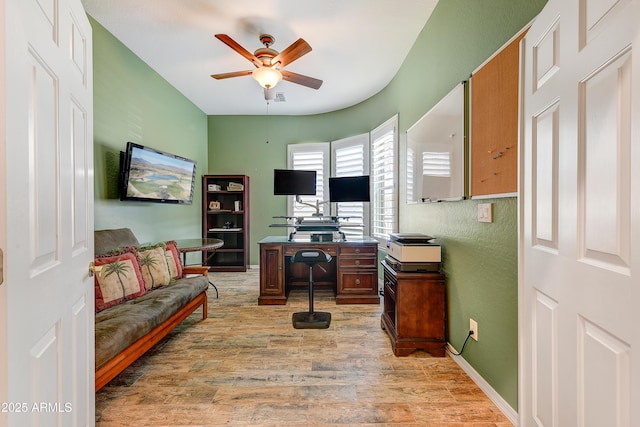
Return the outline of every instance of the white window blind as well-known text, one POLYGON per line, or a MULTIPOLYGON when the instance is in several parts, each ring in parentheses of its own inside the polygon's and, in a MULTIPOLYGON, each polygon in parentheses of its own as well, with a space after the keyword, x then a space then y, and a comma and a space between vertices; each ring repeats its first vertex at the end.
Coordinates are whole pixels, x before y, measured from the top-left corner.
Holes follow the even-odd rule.
MULTIPOLYGON (((328 199, 329 154, 329 143, 311 143, 307 144, 294 144, 288 145, 288 168, 296 170, 311 170, 316 171, 316 195, 312 195, 300 196, 301 200, 306 203, 315 204, 317 200, 321 202, 328 199)), ((295 202, 295 198, 291 196, 288 201, 288 215, 293 216, 311 216, 316 212, 315 208, 295 202)), ((328 214, 328 204, 321 204, 319 213, 328 214)))
MULTIPOLYGON (((369 174, 369 134, 362 134, 356 136, 332 142, 331 146, 332 164, 332 176, 337 177, 360 176, 369 174)), ((348 225, 340 230, 344 232, 347 239, 369 235, 369 210, 366 202, 343 202, 335 204, 334 214, 341 217, 349 217, 349 220, 341 220, 341 223, 348 225)))
POLYGON ((397 231, 398 216, 397 165, 398 140, 397 123, 398 119, 396 115, 371 132, 371 177, 373 190, 371 207, 372 223, 371 235, 382 243, 388 240, 390 234, 397 231))
POLYGON ((451 177, 451 152, 432 152, 424 151, 423 154, 422 164, 423 162, 423 175, 441 177, 451 177))
POLYGON ((407 180, 406 187, 407 201, 408 203, 415 202, 416 197, 415 192, 415 180, 413 171, 415 171, 415 156, 416 154, 414 149, 410 147, 407 147, 407 180))

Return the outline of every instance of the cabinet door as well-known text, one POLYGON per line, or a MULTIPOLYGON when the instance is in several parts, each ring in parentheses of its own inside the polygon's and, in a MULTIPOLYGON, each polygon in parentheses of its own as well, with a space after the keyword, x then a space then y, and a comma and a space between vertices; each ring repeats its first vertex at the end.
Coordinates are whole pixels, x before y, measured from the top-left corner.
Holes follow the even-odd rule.
POLYGON ((283 261, 282 250, 282 246, 278 245, 261 245, 260 262, 260 296, 284 296, 283 261))
POLYGON ((396 323, 397 332, 399 337, 426 338, 436 340, 445 340, 445 306, 444 281, 440 279, 432 279, 412 278, 398 281, 396 293, 397 302, 396 323))

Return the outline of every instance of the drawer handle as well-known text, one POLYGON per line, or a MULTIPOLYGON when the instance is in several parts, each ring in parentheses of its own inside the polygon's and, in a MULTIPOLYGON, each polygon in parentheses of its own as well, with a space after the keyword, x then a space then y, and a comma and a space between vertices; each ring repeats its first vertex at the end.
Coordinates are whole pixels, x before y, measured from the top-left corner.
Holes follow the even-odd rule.
POLYGON ((356 285, 359 285, 360 283, 360 279, 356 279, 355 282, 356 285))
POLYGON ((360 265, 360 260, 356 260, 355 263, 356 265, 360 265))
POLYGON ((355 251, 355 253, 360 253, 360 248, 356 248, 355 251))

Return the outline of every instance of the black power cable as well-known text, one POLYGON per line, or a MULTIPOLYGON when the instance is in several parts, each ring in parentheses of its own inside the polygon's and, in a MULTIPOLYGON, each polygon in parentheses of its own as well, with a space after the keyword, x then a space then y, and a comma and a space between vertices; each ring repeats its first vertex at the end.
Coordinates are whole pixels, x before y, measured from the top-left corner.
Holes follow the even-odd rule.
POLYGON ((467 343, 469 339, 473 334, 473 332, 471 329, 468 333, 468 335, 465 340, 461 349, 459 353, 452 352, 452 351, 448 349, 448 345, 447 347, 447 350, 453 355, 458 356, 462 355, 462 354, 467 343))

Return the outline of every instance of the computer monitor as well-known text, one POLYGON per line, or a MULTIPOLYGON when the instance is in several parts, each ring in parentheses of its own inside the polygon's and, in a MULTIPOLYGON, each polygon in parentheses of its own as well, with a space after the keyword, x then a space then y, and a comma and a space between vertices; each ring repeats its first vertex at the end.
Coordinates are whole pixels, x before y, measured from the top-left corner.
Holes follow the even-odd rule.
POLYGON ((329 195, 330 202, 370 202, 370 184, 369 175, 365 176, 337 177, 329 177, 329 195))
POLYGON ((274 169, 274 195, 316 195, 316 171, 298 170, 274 169))

